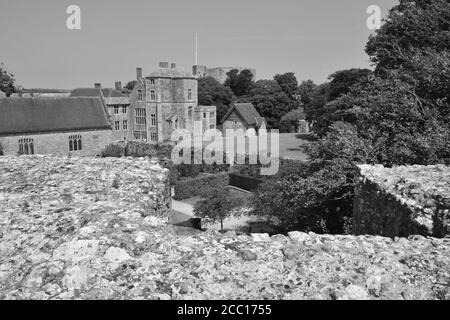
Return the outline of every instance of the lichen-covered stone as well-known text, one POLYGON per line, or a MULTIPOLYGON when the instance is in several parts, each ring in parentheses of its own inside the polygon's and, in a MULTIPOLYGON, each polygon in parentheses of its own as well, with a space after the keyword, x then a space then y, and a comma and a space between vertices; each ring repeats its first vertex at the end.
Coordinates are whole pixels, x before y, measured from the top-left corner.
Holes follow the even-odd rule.
POLYGON ((176 227, 168 225, 165 210, 155 210, 149 193, 156 188, 164 189, 165 171, 144 159, 64 159, 44 157, 0 158, 0 299, 269 299, 450 299, 450 239, 419 237, 389 239, 378 236, 342 236, 291 233, 289 237, 283 236, 263 237, 263 241, 256 241, 250 236, 229 233, 225 235, 212 231, 181 234, 176 227), (110 185, 116 174, 120 175, 118 189, 110 185))
POLYGON ((442 165, 428 166, 403 166, 388 168, 378 166, 361 165, 360 170, 361 176, 357 184, 355 194, 353 226, 355 234, 377 234, 392 237, 419 234, 428 236, 443 237, 450 234, 450 167, 442 165))

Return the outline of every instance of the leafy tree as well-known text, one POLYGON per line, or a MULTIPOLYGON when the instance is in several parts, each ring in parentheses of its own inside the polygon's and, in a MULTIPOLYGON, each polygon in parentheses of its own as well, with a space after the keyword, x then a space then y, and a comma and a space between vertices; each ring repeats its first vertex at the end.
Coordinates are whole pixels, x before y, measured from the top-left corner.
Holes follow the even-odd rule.
POLYGON ((449 2, 444 0, 429 1, 419 0, 401 0, 399 5, 391 10, 384 26, 370 39, 366 49, 376 67, 375 75, 358 80, 354 72, 346 73, 352 77, 333 76, 330 82, 315 89, 312 98, 305 108, 308 117, 314 121, 315 130, 321 132, 322 138, 305 149, 312 161, 302 165, 297 173, 282 177, 275 177, 263 184, 256 193, 254 201, 256 213, 272 216, 289 228, 327 232, 346 232, 351 218, 354 194, 355 164, 361 163, 380 164, 387 166, 400 165, 450 163, 449 74, 449 2), (335 78, 340 85, 331 84, 335 78))
POLYGON ((450 48, 450 39, 449 35, 450 25, 450 5, 448 0, 401 0, 399 4, 391 9, 388 17, 383 25, 375 34, 371 36, 366 46, 366 51, 371 58, 371 61, 376 64, 376 69, 377 73, 381 73, 385 70, 396 69, 405 64, 409 63, 406 53, 412 50, 424 51, 431 47, 436 52, 448 52, 450 48))
POLYGON ((350 69, 346 70, 338 71, 329 76, 329 80, 331 80, 330 85, 330 91, 328 96, 328 100, 332 101, 336 99, 342 95, 348 93, 351 87, 357 83, 362 80, 366 80, 371 75, 372 71, 367 69, 350 69))
POLYGON ((312 101, 314 92, 317 87, 317 85, 311 80, 306 80, 308 81, 303 81, 300 85, 298 89, 298 92, 300 96, 300 102, 302 106, 309 105, 312 101))
POLYGON ((296 132, 298 131, 299 123, 300 120, 305 120, 306 115, 303 109, 299 108, 291 111, 282 117, 280 121, 280 131, 283 132, 296 132))
POLYGON ((281 118, 293 109, 292 101, 290 100, 288 96, 281 88, 275 80, 258 80, 252 87, 249 94, 250 100, 255 106, 260 115, 265 118, 267 123, 270 128, 279 128, 281 118))
POLYGON ((219 123, 223 117, 227 112, 233 99, 233 93, 230 88, 225 86, 221 84, 212 77, 206 77, 204 78, 200 78, 198 82, 198 101, 200 105, 207 105, 205 106, 213 105, 217 107, 217 122, 219 123))
POLYGON ((227 73, 227 79, 225 83, 225 86, 229 87, 237 97, 245 96, 249 91, 253 83, 253 75, 251 71, 247 69, 243 70, 240 73, 238 69, 233 69, 227 73))
POLYGON ((7 95, 5 96, 9 96, 13 93, 17 92, 17 87, 16 89, 14 75, 7 71, 3 63, 1 63, 0 66, 0 90, 4 92, 7 95))
POLYGON ((312 96, 311 101, 305 108, 308 115, 308 120, 313 122, 313 131, 323 137, 327 132, 333 121, 338 120, 332 118, 336 110, 329 104, 332 101, 349 92, 354 85, 362 81, 367 81, 372 72, 367 69, 350 69, 348 70, 338 71, 329 76, 330 82, 321 85, 317 87, 312 96))
POLYGON ((224 220, 232 214, 233 209, 239 207, 242 203, 239 199, 231 197, 228 189, 213 189, 208 192, 208 194, 204 195, 204 199, 196 203, 194 207, 194 213, 196 217, 208 219, 211 223, 220 222, 222 233, 224 229, 223 224, 224 220))
POLYGON ((274 80, 276 81, 283 91, 285 93, 286 93, 291 100, 295 101, 297 100, 297 96, 299 92, 299 87, 297 79, 292 71, 288 73, 282 74, 278 74, 274 76, 274 80))

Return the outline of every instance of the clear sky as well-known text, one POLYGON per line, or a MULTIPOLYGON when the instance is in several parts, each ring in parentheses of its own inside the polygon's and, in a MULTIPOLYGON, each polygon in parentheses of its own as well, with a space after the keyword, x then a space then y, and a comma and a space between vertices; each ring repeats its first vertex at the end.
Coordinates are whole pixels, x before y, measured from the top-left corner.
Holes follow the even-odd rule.
POLYGON ((369 5, 380 5, 384 17, 389 9, 397 4, 397 0, 127 0, 0 0, 0 62, 4 62, 8 70, 15 74, 17 83, 27 88, 54 88, 69 89, 81 86, 90 86, 99 81, 105 86, 113 86, 115 81, 126 81, 135 79, 135 67, 142 67, 145 75, 157 67, 158 61, 173 61, 186 70, 190 70, 195 60, 195 31, 199 36, 199 63, 210 67, 223 66, 240 66, 257 68, 257 79, 270 79, 275 73, 294 72, 299 80, 311 79, 317 83, 324 82, 329 74, 345 68, 371 66, 363 49, 371 32, 366 26, 367 15, 366 10, 369 5), (66 26, 67 7, 73 4, 81 7, 81 30, 68 30, 66 26))

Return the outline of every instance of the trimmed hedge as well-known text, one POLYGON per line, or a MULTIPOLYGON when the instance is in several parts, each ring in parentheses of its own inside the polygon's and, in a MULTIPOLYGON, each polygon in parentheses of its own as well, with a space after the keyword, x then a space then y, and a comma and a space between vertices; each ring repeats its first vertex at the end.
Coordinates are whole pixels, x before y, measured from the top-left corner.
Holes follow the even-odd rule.
POLYGON ((216 188, 223 188, 229 184, 229 173, 219 173, 217 174, 207 174, 194 178, 189 178, 178 181, 175 185, 175 194, 173 198, 176 200, 182 200, 202 195, 206 193, 210 190, 216 188))
POLYGON ((257 189, 260 184, 264 182, 262 179, 259 179, 247 176, 240 175, 234 174, 230 173, 232 174, 229 174, 229 180, 230 178, 229 184, 235 187, 237 187, 241 189, 249 191, 253 191, 257 189))

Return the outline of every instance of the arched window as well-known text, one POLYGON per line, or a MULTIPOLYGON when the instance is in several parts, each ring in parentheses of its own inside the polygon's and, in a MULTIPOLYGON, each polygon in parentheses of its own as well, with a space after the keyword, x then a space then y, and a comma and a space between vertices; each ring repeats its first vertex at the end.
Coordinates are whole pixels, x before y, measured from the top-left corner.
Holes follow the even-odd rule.
POLYGON ((73 136, 69 136, 69 151, 78 151, 82 150, 82 139, 81 135, 75 135, 73 136))

